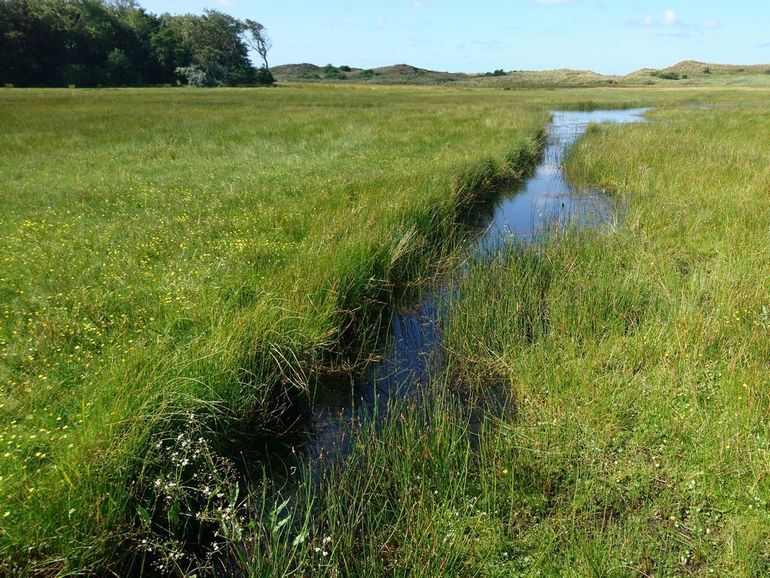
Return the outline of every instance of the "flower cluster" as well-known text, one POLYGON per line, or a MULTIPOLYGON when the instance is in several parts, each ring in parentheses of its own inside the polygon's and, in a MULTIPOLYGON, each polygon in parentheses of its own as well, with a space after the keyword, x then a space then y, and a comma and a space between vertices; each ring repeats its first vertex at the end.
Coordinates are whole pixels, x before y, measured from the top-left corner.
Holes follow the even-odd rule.
POLYGON ((217 562, 217 558, 230 542, 242 538, 245 521, 245 503, 239 496, 239 477, 232 463, 215 452, 196 424, 195 416, 188 416, 187 429, 171 438, 158 440, 155 444, 155 462, 152 468, 155 472, 149 484, 139 484, 144 489, 140 500, 144 505, 140 512, 139 549, 160 574, 185 575, 213 568, 217 562))

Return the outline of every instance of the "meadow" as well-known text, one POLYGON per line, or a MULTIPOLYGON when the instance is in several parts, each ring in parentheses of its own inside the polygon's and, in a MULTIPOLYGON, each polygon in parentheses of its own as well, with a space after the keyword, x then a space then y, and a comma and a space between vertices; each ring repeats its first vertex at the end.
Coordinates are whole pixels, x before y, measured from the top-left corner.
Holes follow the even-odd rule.
POLYGON ((323 503, 320 528, 337 538, 329 562, 308 555, 303 561, 313 575, 608 576, 763 576, 770 572, 768 445, 769 284, 768 254, 770 157, 765 143, 770 135, 770 111, 760 95, 750 91, 712 107, 662 107, 649 113, 649 125, 594 126, 570 153, 565 170, 574 182, 594 185, 623 200, 618 220, 597 231, 546 231, 536 246, 510 246, 499 259, 472 264, 448 306, 444 328, 449 367, 419 404, 396 404, 382 429, 363 428, 350 465, 335 473, 314 499, 323 503), (489 406, 501 390, 511 396, 506 408, 489 406))
POLYGON ((767 255, 770 112, 766 89, 609 89, 542 91, 301 86, 266 90, 0 90, 0 209, 4 251, 0 261, 0 345, 4 349, 0 411, 0 573, 68 574, 113 571, 172 573, 237 567, 248 575, 679 575, 762 575, 768 571, 766 380, 769 316, 767 255), (657 105, 647 126, 593 128, 568 157, 570 178, 601 187, 622 198, 625 210, 616 227, 543 239, 535 248, 510 247, 503 259, 473 265, 446 314, 447 370, 419 403, 391 412, 383 424, 361 426, 348 459, 321 475, 300 460, 276 467, 254 454, 291 429, 317 375, 354 362, 370 345, 381 315, 409 285, 430 276, 461 253, 463 216, 472 204, 493 198, 497 184, 523 177, 538 155, 538 142, 553 107, 657 105), (514 399, 504 413, 469 407, 468 396, 483 400, 492 383, 514 399), (252 482, 247 496, 241 483, 244 468, 252 482))
POLYGON ((456 235, 459 210, 496 179, 517 178, 536 153, 532 144, 548 115, 532 106, 504 107, 502 94, 473 95, 445 91, 285 90, 184 91, 174 90, 31 91, 5 90, 0 93, 3 255, 0 263, 2 374, 0 484, 1 550, 6 572, 41 566, 51 572, 81 569, 111 553, 133 529, 138 480, 159 437, 176 435, 180 423, 194 419, 223 453, 232 454, 236 445, 258 446, 292 427, 282 422, 283 408, 307 395, 307 377, 365 333, 367 316, 377 314, 395 290, 431 267, 456 235))

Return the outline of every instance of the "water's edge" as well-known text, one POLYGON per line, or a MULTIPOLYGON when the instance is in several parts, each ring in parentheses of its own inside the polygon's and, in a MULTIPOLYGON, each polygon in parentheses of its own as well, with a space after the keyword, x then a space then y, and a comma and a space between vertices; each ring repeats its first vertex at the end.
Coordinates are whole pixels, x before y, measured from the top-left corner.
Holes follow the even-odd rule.
MULTIPOLYGON (((440 305, 448 286, 442 285, 425 292, 421 300, 412 307, 395 309, 391 315, 389 336, 381 358, 370 365, 362 375, 351 376, 349 385, 331 397, 313 399, 311 440, 304 449, 309 460, 347 454, 350 442, 348 435, 352 421, 385 414, 390 400, 396 397, 407 397, 441 369, 440 305)), ((566 152, 592 123, 627 123, 642 122, 647 109, 621 109, 588 111, 554 111, 543 158, 532 176, 510 194, 501 198, 495 205, 490 218, 481 225, 481 232, 470 244, 470 259, 487 259, 498 253, 511 241, 534 243, 544 228, 574 226, 589 228, 599 226, 616 216, 614 201, 596 189, 576 190, 565 178, 562 168, 566 152)))

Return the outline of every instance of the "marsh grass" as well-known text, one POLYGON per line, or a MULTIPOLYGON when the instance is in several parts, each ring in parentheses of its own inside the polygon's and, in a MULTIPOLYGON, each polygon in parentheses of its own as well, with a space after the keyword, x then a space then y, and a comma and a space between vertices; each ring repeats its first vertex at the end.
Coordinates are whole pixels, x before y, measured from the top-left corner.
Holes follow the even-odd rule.
MULTIPOLYGON (((623 223, 604 229, 545 235, 537 245, 509 247, 499 258, 472 265, 453 296, 444 324, 448 371, 410 403, 396 402, 378 427, 368 421, 357 431, 350 458, 331 472, 308 497, 314 508, 306 550, 274 559, 270 569, 253 560, 258 575, 287 572, 335 576, 407 575, 558 576, 710 575, 761 576, 770 572, 767 394, 768 329, 768 189, 768 109, 749 95, 726 110, 665 109, 652 112, 650 125, 594 128, 568 155, 567 174, 577 182, 592 183, 623 199, 623 223), (512 401, 509 411, 472 413, 467 405, 504 385, 512 401)), ((303 521, 308 502, 298 501, 295 517, 303 521)), ((299 534, 288 534, 280 551, 299 534)))
POLYGON ((516 248, 503 260, 473 270, 448 322, 448 341, 461 362, 474 362, 462 370, 471 380, 506 374, 518 403, 517 417, 508 426, 520 457, 532 456, 513 471, 526 477, 545 506, 534 521, 523 524, 511 538, 547 573, 587 575, 677 574, 760 575, 768 572, 766 438, 768 340, 765 321, 768 295, 767 234, 770 218, 766 205, 768 156, 762 145, 770 126, 766 107, 745 105, 730 111, 675 109, 652 112, 650 125, 594 128, 568 155, 567 174, 576 181, 594 184, 623 198, 625 210, 623 226, 604 233, 579 232, 530 248, 516 248), (529 319, 547 319, 547 330, 530 340, 529 319))
POLYGON ((154 477, 141 475, 156 442, 183 428, 192 414, 215 455, 239 457, 244 448, 258 447, 292 432, 314 371, 367 339, 386 305, 412 280, 427 275, 458 240, 460 207, 491 194, 495 183, 521 175, 532 163, 547 115, 531 105, 509 106, 502 94, 472 95, 443 91, 290 89, 258 92, 248 90, 2 91, 1 173, 6 184, 0 199, 4 252, 0 266, 3 363, 0 411, 0 505, 3 572, 96 572, 136 530, 135 502, 154 477))
POLYGON ((158 571, 164 560, 180 563, 163 572, 338 575, 697 574, 761 575, 768 571, 766 450, 767 268, 768 119, 763 90, 688 91, 681 89, 497 92, 480 90, 324 88, 273 90, 2 91, 1 223, 6 251, 0 262, 2 373, 0 491, 2 573, 100 573, 108 569, 158 571), (458 219, 502 179, 519 176, 509 165, 541 138, 547 111, 574 102, 659 105, 651 125, 595 129, 569 154, 570 177, 595 184, 624 198, 624 222, 616 231, 573 234, 472 268, 446 322, 449 371, 417 403, 394 407, 383 421, 361 424, 350 458, 317 483, 310 468, 258 460, 255 451, 288 432, 299 418, 292 414, 325 364, 351 364, 342 357, 377 332, 380 312, 414 279, 427 276, 458 241, 458 219), (459 386, 481 397, 490 384, 507 386, 515 412, 468 412, 468 395, 450 396, 459 386), (198 469, 213 476, 196 485, 176 443, 201 439, 198 469), (228 472, 252 467, 250 492, 228 472), (207 481, 225 488, 220 502, 205 500, 207 481), (185 494, 155 491, 158 478, 164 491, 175 479, 186 482, 185 494), (155 543, 166 554, 142 556, 142 540, 155 543))

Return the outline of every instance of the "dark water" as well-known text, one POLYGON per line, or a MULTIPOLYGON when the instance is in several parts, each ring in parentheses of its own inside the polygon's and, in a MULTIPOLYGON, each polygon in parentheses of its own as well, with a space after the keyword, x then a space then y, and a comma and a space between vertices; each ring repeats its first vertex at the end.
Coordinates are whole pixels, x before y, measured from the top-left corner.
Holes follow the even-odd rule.
MULTIPOLYGON (((395 397, 406 397, 413 393, 441 368, 440 304, 445 300, 446 287, 437 287, 414 306, 395 310, 391 318, 389 339, 381 359, 371 365, 364 375, 348 378, 348 383, 331 388, 337 391, 333 398, 315 398, 313 413, 313 437, 307 448, 309 458, 346 454, 349 444, 349 425, 356 419, 367 419, 387 411, 388 402, 395 397)), ((616 214, 612 199, 595 190, 577 190, 565 180, 562 167, 566 151, 583 133, 590 123, 627 123, 642 122, 646 109, 584 111, 554 111, 543 159, 532 176, 525 183, 498 201, 492 214, 483 225, 482 232, 471 245, 470 253, 473 258, 489 258, 512 240, 525 243, 534 242, 545 228, 578 226, 595 227, 607 222, 616 214)))

